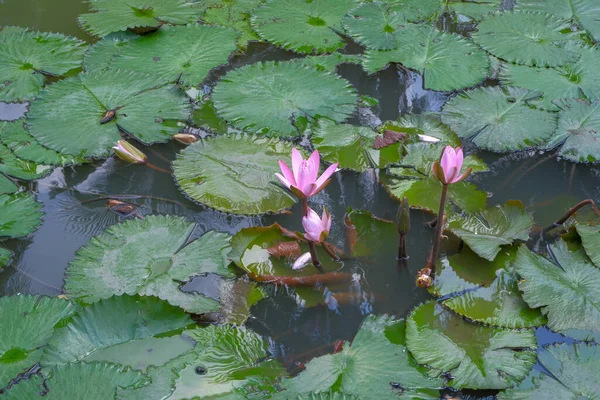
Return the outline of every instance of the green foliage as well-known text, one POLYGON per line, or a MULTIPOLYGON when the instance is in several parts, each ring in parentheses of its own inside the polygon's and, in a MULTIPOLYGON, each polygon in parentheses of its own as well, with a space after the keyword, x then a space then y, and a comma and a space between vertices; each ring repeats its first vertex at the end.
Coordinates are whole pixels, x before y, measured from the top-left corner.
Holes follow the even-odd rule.
POLYGON ((122 57, 125 51, 128 47, 128 43, 133 42, 141 37, 131 31, 121 31, 109 34, 90 46, 84 55, 83 64, 85 71, 90 72, 102 70, 110 68, 114 59, 118 57, 122 57))
POLYGON ((297 63, 314 68, 318 71, 323 71, 332 73, 336 73, 337 67, 341 64, 353 64, 358 65, 362 64, 362 55, 352 54, 345 54, 336 52, 331 54, 325 55, 309 56, 290 60, 291 63, 297 63))
POLYGON ((40 205, 30 193, 17 193, 15 194, 0 195, 0 237, 16 238, 26 236, 35 231, 40 224, 43 213, 40 205))
POLYGON ((250 25, 250 17, 253 10, 261 4, 264 0, 229 0, 225 1, 219 0, 205 0, 198 5, 204 10, 201 20, 205 23, 234 29, 240 33, 237 43, 238 47, 243 48, 247 46, 249 41, 255 41, 261 39, 252 29, 250 25))
MULTIPOLYGON (((9 264, 12 258, 13 254, 12 252, 6 249, 2 248, 0 248, 0 268, 3 268, 9 264)), ((1 382, 0 385, 1 387, 1 382)))
POLYGON ((364 3, 353 9, 343 18, 342 23, 349 36, 359 43, 368 48, 378 50, 391 50, 396 48, 396 39, 394 33, 399 29, 403 29, 407 22, 404 15, 398 8, 389 3, 364 3))
POLYGON ((394 121, 387 121, 378 129, 381 131, 389 130, 407 133, 412 140, 417 142, 422 140, 417 135, 426 135, 440 140, 439 143, 453 146, 454 147, 462 145, 457 135, 449 127, 441 122, 440 114, 428 113, 421 114, 411 114, 405 115, 394 121))
POLYGON ((16 192, 18 189, 17 185, 11 180, 3 175, 0 175, 0 195, 5 194, 10 194, 16 192))
POLYGON ((391 247, 397 245, 398 241, 398 235, 396 225, 391 221, 384 220, 376 217, 367 211, 357 210, 349 210, 345 217, 345 222, 346 226, 353 227, 356 231, 356 243, 348 243, 352 254, 357 257, 377 254, 383 248, 391 247))
POLYGON ((235 127, 254 133, 266 134, 272 136, 295 136, 299 134, 295 123, 301 118, 314 119, 318 117, 326 117, 338 122, 346 120, 355 110, 357 103, 357 97, 355 92, 344 79, 329 73, 317 71, 294 62, 267 62, 249 65, 229 72, 216 86, 213 93, 213 101, 218 114, 235 127))
POLYGON ((577 232, 581 239, 583 247, 586 253, 590 258, 593 263, 600 268, 600 227, 593 225, 589 225, 578 223, 575 226, 577 232))

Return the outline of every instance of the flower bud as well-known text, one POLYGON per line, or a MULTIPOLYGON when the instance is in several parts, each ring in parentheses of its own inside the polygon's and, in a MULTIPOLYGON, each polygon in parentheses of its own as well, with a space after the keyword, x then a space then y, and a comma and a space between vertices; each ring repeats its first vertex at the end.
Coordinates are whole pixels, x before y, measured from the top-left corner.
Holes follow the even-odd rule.
POLYGON ((196 142, 198 138, 194 135, 190 134, 179 133, 179 134, 172 135, 174 139, 183 144, 184 144, 188 145, 196 142))
POLYGON ((404 197, 402 200, 397 212, 397 230, 400 235, 407 235, 410 229, 410 208, 407 197, 404 197))
POLYGON ((146 155, 128 142, 123 140, 119 140, 116 146, 113 146, 114 153, 120 158, 125 161, 130 163, 141 164, 146 164, 148 160, 146 155))

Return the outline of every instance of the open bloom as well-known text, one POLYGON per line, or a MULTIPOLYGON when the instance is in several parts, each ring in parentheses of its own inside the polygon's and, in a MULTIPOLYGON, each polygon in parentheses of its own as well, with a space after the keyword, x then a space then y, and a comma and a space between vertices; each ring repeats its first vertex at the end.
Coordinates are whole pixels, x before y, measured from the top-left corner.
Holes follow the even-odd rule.
POLYGON ((324 242, 328 235, 331 227, 332 219, 326 208, 324 206, 322 217, 319 217, 315 211, 309 208, 308 214, 302 218, 302 224, 306 232, 305 237, 308 240, 315 242, 324 242))
POLYGON ((291 171, 287 164, 280 160, 279 163, 282 174, 277 173, 275 174, 282 184, 292 191, 293 194, 300 198, 306 198, 314 195, 321 191, 329 182, 329 180, 337 168, 337 163, 333 164, 325 170, 325 172, 317 179, 320 163, 320 157, 318 151, 314 151, 306 161, 297 149, 293 147, 292 152, 292 168, 291 171))
POLYGON ((446 185, 458 182, 466 178, 472 172, 471 167, 461 175, 459 175, 463 164, 463 155, 462 148, 458 147, 455 149, 450 146, 446 146, 441 157, 441 160, 434 163, 432 169, 435 176, 441 183, 446 185))
POLYGON ((121 159, 130 163, 141 164, 146 164, 148 160, 146 155, 138 149, 128 142, 123 140, 118 140, 116 146, 111 147, 115 154, 121 159))

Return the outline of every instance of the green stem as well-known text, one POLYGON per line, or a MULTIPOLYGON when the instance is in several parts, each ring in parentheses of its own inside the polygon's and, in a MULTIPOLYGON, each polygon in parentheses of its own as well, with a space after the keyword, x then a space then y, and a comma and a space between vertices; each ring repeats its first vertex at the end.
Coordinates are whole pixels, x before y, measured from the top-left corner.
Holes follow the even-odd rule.
POLYGON ((307 198, 302 198, 301 200, 303 208, 303 216, 308 216, 309 212, 309 208, 307 198))
POLYGON ((399 241, 398 250, 398 254, 397 258, 400 260, 404 260, 408 258, 407 254, 406 243, 406 235, 402 234, 400 234, 399 241))
POLYGON ((544 233, 549 231, 561 225, 565 222, 572 216, 580 209, 586 205, 590 204, 594 212, 594 213, 600 216, 600 211, 597 207, 595 203, 592 199, 585 199, 578 203, 567 211, 563 217, 556 221, 553 225, 548 227, 543 230, 544 233))
POLYGON ((435 265, 438 256, 440 244, 445 222, 444 217, 444 213, 447 194, 448 186, 447 184, 442 184, 442 192, 440 201, 439 212, 438 214, 436 228, 433 245, 430 254, 428 258, 426 267, 430 268, 433 274, 435 271, 435 265))
POLYGON ((308 241, 308 245, 312 260, 313 264, 321 274, 324 272, 322 268, 317 254, 315 245, 312 241, 308 241))

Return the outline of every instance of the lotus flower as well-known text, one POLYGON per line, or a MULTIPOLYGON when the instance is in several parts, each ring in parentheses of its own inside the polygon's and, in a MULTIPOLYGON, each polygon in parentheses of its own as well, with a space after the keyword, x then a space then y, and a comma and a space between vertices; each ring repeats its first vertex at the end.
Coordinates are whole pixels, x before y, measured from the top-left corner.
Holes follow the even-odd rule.
POLYGON ((336 170, 338 164, 335 163, 328 167, 322 175, 317 179, 320 163, 320 157, 318 151, 314 151, 306 161, 297 149, 293 147, 292 152, 292 167, 291 171, 287 164, 280 160, 279 163, 282 174, 276 173, 277 178, 296 196, 303 199, 314 195, 321 191, 329 182, 330 178, 336 170))
POLYGON ((117 141, 117 145, 112 147, 113 150, 116 155, 123 160, 130 163, 141 164, 146 164, 148 160, 146 155, 128 142, 123 140, 117 141))
POLYGON ((446 146, 441 157, 441 160, 434 163, 432 169, 435 176, 442 184, 446 185, 458 182, 466 178, 471 173, 472 169, 470 168, 463 174, 459 176, 463 163, 463 152, 461 146, 455 149, 450 146, 446 146))
POLYGON ((306 232, 305 237, 308 240, 315 242, 324 242, 328 235, 331 227, 332 219, 325 206, 321 218, 315 211, 309 208, 307 215, 302 218, 302 224, 306 232))

